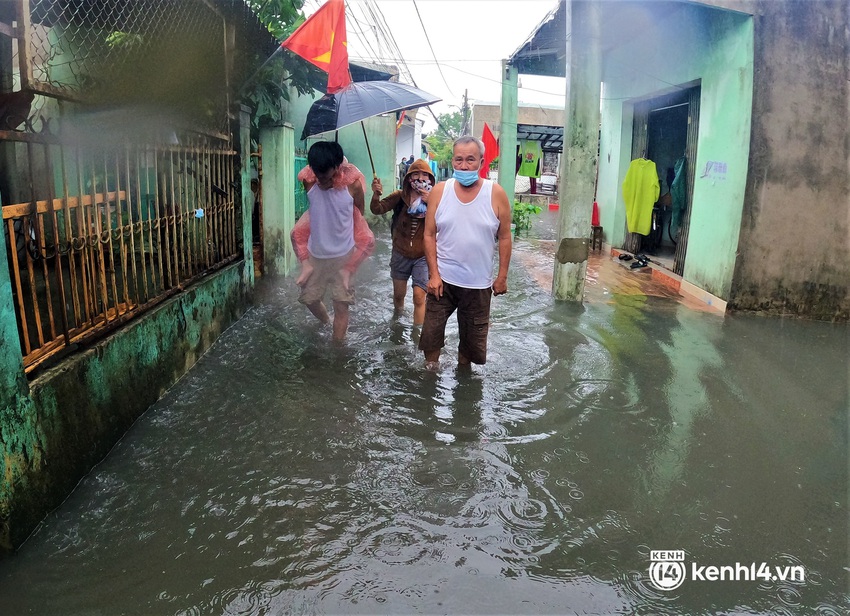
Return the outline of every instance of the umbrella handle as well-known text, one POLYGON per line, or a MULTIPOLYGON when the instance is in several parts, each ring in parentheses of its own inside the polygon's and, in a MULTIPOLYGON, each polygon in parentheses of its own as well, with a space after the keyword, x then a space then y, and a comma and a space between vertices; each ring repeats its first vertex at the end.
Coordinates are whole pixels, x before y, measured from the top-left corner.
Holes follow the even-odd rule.
POLYGON ((364 123, 361 119, 361 127, 363 132, 364 138, 366 145, 372 171, 374 179, 377 179, 374 163, 372 156, 371 151, 366 132, 364 123))

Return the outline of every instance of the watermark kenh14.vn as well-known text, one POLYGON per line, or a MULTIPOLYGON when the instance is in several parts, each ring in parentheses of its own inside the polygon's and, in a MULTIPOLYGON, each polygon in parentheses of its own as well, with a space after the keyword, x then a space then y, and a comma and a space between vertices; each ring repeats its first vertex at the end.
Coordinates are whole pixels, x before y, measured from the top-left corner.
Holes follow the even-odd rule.
POLYGON ((764 562, 758 563, 736 563, 732 565, 703 565, 692 561, 689 568, 685 561, 685 552, 681 550, 651 550, 650 557, 649 577, 653 585, 660 590, 675 590, 687 579, 694 581, 744 581, 771 582, 780 581, 801 582, 805 581, 805 568, 800 565, 771 566, 764 562))

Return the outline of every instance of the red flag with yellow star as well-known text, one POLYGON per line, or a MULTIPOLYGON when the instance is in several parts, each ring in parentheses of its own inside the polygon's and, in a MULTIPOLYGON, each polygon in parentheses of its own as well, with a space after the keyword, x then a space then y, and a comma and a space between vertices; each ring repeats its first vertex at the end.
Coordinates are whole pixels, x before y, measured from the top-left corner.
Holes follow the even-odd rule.
POLYGON ((351 83, 347 46, 344 4, 343 0, 329 0, 309 18, 291 35, 280 45, 288 49, 328 73, 327 93, 335 93, 351 83))

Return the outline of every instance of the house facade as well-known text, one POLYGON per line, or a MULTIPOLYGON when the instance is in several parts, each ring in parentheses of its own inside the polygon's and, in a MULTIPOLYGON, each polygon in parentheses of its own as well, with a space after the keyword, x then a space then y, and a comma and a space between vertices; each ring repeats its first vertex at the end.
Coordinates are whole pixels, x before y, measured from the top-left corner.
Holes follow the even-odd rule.
POLYGON ((567 108, 562 175, 560 259, 556 266, 555 296, 576 300, 587 259, 580 247, 588 232, 593 198, 598 202, 607 244, 640 251, 645 240, 627 232, 622 185, 632 160, 645 158, 655 161, 662 195, 679 159, 684 160, 686 194, 682 214, 674 230, 669 219, 658 218, 665 232, 658 240, 671 246, 670 268, 685 282, 714 296, 733 309, 843 320, 850 316, 847 194, 848 162, 848 3, 839 1, 748 0, 628 1, 564 0, 508 61, 508 69, 523 73, 566 76, 567 108))

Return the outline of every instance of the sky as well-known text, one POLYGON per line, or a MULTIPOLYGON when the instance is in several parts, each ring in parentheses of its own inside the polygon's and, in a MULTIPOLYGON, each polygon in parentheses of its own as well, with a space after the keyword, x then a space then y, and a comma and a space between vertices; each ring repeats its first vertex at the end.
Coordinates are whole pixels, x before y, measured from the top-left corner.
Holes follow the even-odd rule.
MULTIPOLYGON (((460 110, 466 90, 469 102, 499 103, 501 95, 501 60, 507 58, 526 41, 538 25, 557 4, 559 0, 346 0, 349 59, 399 65, 399 52, 408 68, 402 67, 400 80, 418 87, 443 99, 430 107, 436 115, 460 110)), ((519 75, 519 103, 564 107, 565 79, 524 75, 519 75)), ((422 130, 427 133, 437 127, 430 113, 423 109, 416 116, 426 121, 422 130)), ((325 0, 306 0, 302 11, 309 17, 325 0)))

